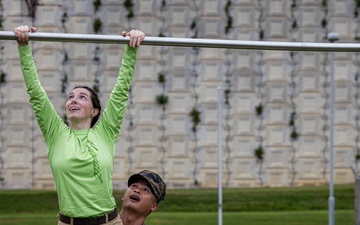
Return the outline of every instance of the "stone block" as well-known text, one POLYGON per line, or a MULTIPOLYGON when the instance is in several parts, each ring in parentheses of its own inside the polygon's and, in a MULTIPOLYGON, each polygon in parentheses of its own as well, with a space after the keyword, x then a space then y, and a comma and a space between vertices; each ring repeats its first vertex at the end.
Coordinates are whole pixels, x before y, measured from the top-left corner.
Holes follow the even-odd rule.
POLYGON ((168 125, 169 123, 169 131, 168 135, 183 135, 188 128, 187 123, 191 123, 189 122, 185 122, 188 120, 188 116, 186 115, 170 115, 168 125))
POLYGON ((314 135, 319 134, 321 130, 320 122, 320 117, 317 118, 309 115, 307 116, 302 116, 299 121, 300 133, 303 135, 314 135))
POLYGON ((269 115, 268 113, 269 118, 268 123, 281 123, 286 122, 286 118, 285 109, 283 107, 277 106, 270 106, 269 109, 269 115))
POLYGON ((170 113, 185 114, 189 112, 190 111, 190 107, 188 104, 190 101, 190 97, 188 94, 182 93, 169 93, 168 104, 168 106, 166 110, 170 113))
POLYGON ((322 152, 324 147, 324 143, 321 141, 321 137, 319 135, 318 137, 314 135, 311 135, 307 136, 302 136, 304 137, 300 140, 299 141, 299 146, 297 152, 298 152, 298 156, 301 157, 311 158, 312 157, 317 158, 322 157, 322 152))
POLYGON ((273 187, 278 187, 287 186, 288 184, 289 175, 287 171, 283 169, 269 169, 267 170, 266 171, 266 182, 268 186, 273 187))
POLYGON ((243 158, 237 158, 236 160, 235 158, 231 164, 231 178, 234 179, 256 179, 257 177, 256 171, 254 168, 257 166, 256 163, 255 159, 243 158))
POLYGON ((310 158, 302 158, 304 159, 299 159, 296 165, 297 171, 296 169, 297 174, 296 178, 299 179, 310 179, 317 180, 322 178, 323 165, 321 163, 318 159, 310 158))
POLYGON ((41 5, 41 4, 37 6, 36 14, 37 20, 38 22, 37 27, 47 26, 51 26, 55 27, 60 26, 60 24, 61 20, 59 19, 61 16, 61 11, 59 10, 60 8, 56 5, 47 4, 43 5, 41 5))
POLYGON ((352 106, 348 105, 350 106, 335 106, 334 109, 334 124, 346 124, 350 125, 352 123, 350 122, 352 119, 351 108, 352 106))
POLYGON ((230 15, 234 17, 233 20, 233 26, 236 27, 256 27, 256 16, 257 16, 256 12, 253 7, 238 7, 232 12, 230 12, 230 15))
POLYGON ((155 62, 153 61, 147 60, 143 60, 145 61, 141 61, 137 62, 137 67, 136 71, 134 75, 138 81, 152 81, 157 80, 158 73, 156 71, 157 67, 155 62))
POLYGON ((269 85, 267 91, 266 90, 267 94, 268 102, 276 103, 280 103, 285 101, 285 95, 286 93, 285 84, 281 83, 272 83, 270 84, 269 85))
POLYGON ((334 129, 334 145, 336 146, 338 145, 349 146, 350 143, 352 143, 353 131, 351 128, 351 126, 335 126, 334 129))
POLYGON ((142 124, 154 124, 154 122, 158 122, 156 116, 155 112, 156 108, 151 104, 138 104, 137 107, 136 118, 133 118, 137 121, 142 124))
MULTIPOLYGON (((288 137, 284 134, 286 134, 286 129, 280 126, 271 126, 266 129, 266 134, 265 138, 268 142, 269 145, 283 145, 287 143, 288 143, 288 137)), ((269 159, 270 163, 272 160, 273 159, 269 159)))
POLYGON ((168 153, 169 151, 168 157, 171 158, 180 158, 178 157, 186 158, 188 157, 190 153, 189 150, 190 152, 189 146, 190 148, 189 141, 186 137, 182 136, 176 136, 174 137, 169 137, 168 146, 168 153))
POLYGON ((350 103, 351 101, 351 90, 350 85, 347 81, 346 83, 342 82, 340 83, 335 83, 334 86, 334 96, 335 94, 334 99, 335 103, 350 103))
POLYGON ((144 169, 154 170, 158 170, 159 162, 158 164, 159 158, 159 157, 157 149, 153 147, 145 146, 147 147, 137 147, 134 154, 136 154, 136 157, 134 157, 134 167, 138 170, 140 171, 144 169))
POLYGON ((257 143, 254 136, 247 136, 249 137, 244 136, 236 135, 238 136, 234 136, 233 141, 232 140, 229 144, 231 150, 231 154, 233 158, 244 158, 242 157, 250 158, 254 156, 254 150, 258 147, 259 143, 257 143))
POLYGON ((190 14, 189 10, 186 9, 181 7, 174 7, 170 9, 169 8, 171 15, 172 15, 170 21, 172 22, 168 25, 173 26, 178 26, 187 27, 189 24, 190 19, 190 14))
POLYGON ((319 80, 320 74, 319 74, 315 71, 311 72, 306 72, 300 73, 300 82, 301 82, 299 86, 301 87, 302 91, 307 92, 315 92, 319 90, 319 80))
POLYGON ((254 112, 256 103, 256 99, 254 95, 252 94, 241 94, 235 93, 233 99, 234 97, 233 103, 233 107, 234 113, 238 114, 249 114, 254 112))
POLYGON ((154 5, 155 1, 153 0, 142 0, 140 4, 138 4, 138 10, 139 16, 148 15, 153 15, 156 10, 155 9, 155 3, 154 5))
POLYGON ((308 93, 304 93, 299 96, 299 102, 298 100, 299 107, 299 111, 300 109, 301 113, 319 113, 323 104, 321 101, 321 100, 318 95, 308 93))

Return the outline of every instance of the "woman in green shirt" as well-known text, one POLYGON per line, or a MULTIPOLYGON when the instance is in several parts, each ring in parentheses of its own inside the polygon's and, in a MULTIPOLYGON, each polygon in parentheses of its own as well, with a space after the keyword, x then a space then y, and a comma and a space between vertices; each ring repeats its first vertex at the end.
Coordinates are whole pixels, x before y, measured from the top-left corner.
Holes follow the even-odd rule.
POLYGON ((112 192, 112 177, 115 146, 120 130, 121 123, 124 115, 131 82, 135 67, 138 47, 145 37, 144 33, 138 30, 132 30, 128 32, 123 31, 121 35, 130 37, 130 42, 125 48, 117 81, 101 117, 100 118, 101 106, 98 96, 91 88, 84 86, 75 87, 69 94, 65 106, 66 115, 70 123, 68 127, 55 110, 39 80, 36 67, 28 41, 30 33, 36 31, 36 27, 20 26, 13 29, 17 38, 19 55, 22 71, 26 86, 35 115, 45 140, 48 150, 48 157, 56 185, 60 215, 58 224, 121 224, 121 220, 116 209, 116 204, 112 192))

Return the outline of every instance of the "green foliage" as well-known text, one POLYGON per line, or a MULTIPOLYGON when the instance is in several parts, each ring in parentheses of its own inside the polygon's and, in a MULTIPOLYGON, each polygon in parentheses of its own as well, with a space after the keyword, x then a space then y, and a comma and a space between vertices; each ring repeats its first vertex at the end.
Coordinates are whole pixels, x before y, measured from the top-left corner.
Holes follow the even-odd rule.
POLYGON ((258 106, 257 105, 255 109, 256 113, 257 116, 261 116, 263 113, 263 107, 260 102, 258 106))
POLYGON ((293 141, 296 140, 297 140, 298 136, 298 134, 295 127, 293 127, 292 132, 291 131, 290 137, 293 141))
POLYGON ((101 6, 102 5, 101 0, 95 0, 93 1, 94 11, 97 12, 101 6))
POLYGON ((68 76, 65 72, 64 75, 62 79, 61 80, 61 93, 65 94, 67 85, 68 83, 68 76))
POLYGON ((93 87, 92 88, 96 93, 100 93, 100 88, 99 85, 100 87, 99 80, 96 78, 95 78, 93 87))
POLYGON ((63 65, 67 63, 66 62, 68 61, 68 56, 67 52, 64 52, 64 58, 62 63, 63 65))
POLYGON ((360 8, 360 0, 354 0, 357 8, 360 8))
POLYGON ((289 125, 290 126, 294 126, 295 124, 295 122, 296 112, 292 112, 290 116, 289 125))
POLYGON ((254 151, 254 155, 257 159, 257 160, 261 161, 259 160, 263 160, 264 154, 264 150, 262 146, 263 145, 259 145, 254 151))
POLYGON ((326 28, 327 24, 327 22, 326 18, 324 18, 321 23, 322 27, 325 28, 326 28))
POLYGON ((96 34, 101 32, 102 26, 103 25, 102 21, 98 18, 97 17, 94 21, 93 25, 93 29, 96 34))
POLYGON ((157 104, 162 105, 166 105, 168 101, 168 96, 166 96, 162 94, 157 96, 156 95, 156 100, 157 104))
POLYGON ((225 12, 227 19, 225 30, 225 34, 229 34, 228 33, 232 27, 232 22, 233 22, 232 18, 230 14, 231 1, 229 0, 228 0, 225 6, 225 12))
POLYGON ((166 82, 166 78, 164 74, 163 73, 159 73, 158 76, 158 82, 162 84, 164 84, 166 82))
POLYGON ((196 28, 196 24, 197 24, 195 19, 193 19, 191 25, 190 24, 190 29, 192 29, 192 30, 196 28))
POLYGON ((227 90, 224 90, 225 104, 228 105, 229 105, 229 98, 231 91, 230 89, 225 89, 227 90))
POLYGON ((263 40, 264 38, 264 31, 262 30, 260 30, 259 35, 259 40, 263 40))
POLYGON ((128 13, 126 17, 129 19, 133 18, 134 16, 134 12, 133 10, 134 4, 132 0, 125 0, 123 4, 126 8, 128 11, 128 13))
POLYGON ((322 0, 322 3, 321 3, 323 7, 327 7, 328 4, 326 3, 328 3, 327 0, 322 0))
POLYGON ((5 84, 6 83, 6 79, 7 75, 2 69, 0 72, 0 85, 5 84))
POLYGON ((358 161, 360 160, 360 153, 358 152, 355 156, 355 160, 358 161))
POLYGON ((195 108, 194 108, 190 111, 189 115, 192 119, 190 120, 193 122, 192 131, 195 133, 197 130, 197 125, 201 122, 200 115, 201 115, 200 111, 199 111, 195 108))
POLYGON ((3 30, 3 24, 4 20, 2 15, 0 15, 0 30, 3 30))
POLYGON ((61 21, 64 27, 65 22, 66 23, 68 19, 68 17, 67 12, 65 11, 62 16, 61 21))

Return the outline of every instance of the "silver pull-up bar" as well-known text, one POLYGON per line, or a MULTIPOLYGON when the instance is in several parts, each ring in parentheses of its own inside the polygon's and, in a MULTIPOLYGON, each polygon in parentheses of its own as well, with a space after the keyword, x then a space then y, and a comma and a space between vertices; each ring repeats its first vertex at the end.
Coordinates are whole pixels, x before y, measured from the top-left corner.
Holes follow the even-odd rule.
MULTIPOLYGON (((189 47, 217 48, 234 49, 263 50, 303 51, 330 52, 360 52, 360 43, 356 44, 352 43, 317 43, 295 42, 283 42, 261 41, 246 41, 222 39, 211 39, 189 38, 159 37, 146 37, 142 44, 143 45, 170 46, 189 47)), ((30 40, 35 41, 58 42, 99 43, 106 44, 127 44, 130 38, 126 37, 122 37, 121 35, 110 35, 88 34, 53 33, 44 33, 38 32, 36 33, 30 33, 29 36, 30 40)), ((11 31, 0 31, 0 40, 16 40, 15 34, 11 31)))

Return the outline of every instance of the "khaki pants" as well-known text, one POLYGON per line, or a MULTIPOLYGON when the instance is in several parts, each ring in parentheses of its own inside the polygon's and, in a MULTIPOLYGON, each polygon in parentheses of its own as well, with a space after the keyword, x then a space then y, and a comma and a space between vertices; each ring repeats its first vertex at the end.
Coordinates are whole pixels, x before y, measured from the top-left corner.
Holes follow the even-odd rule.
MULTIPOLYGON (((121 225, 123 224, 120 218, 120 216, 119 214, 116 218, 110 221, 103 224, 100 225, 121 225)), ((58 225, 69 225, 69 224, 64 223, 60 221, 58 221, 58 225)), ((73 225, 72 219, 70 225, 72 225, 73 225)))

